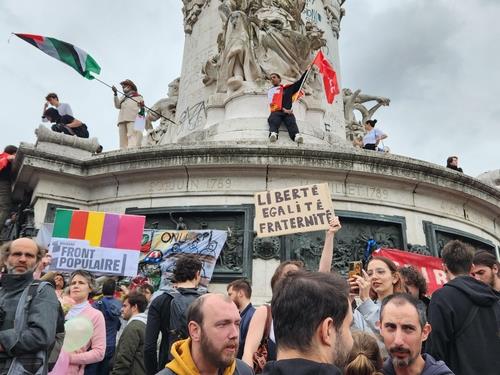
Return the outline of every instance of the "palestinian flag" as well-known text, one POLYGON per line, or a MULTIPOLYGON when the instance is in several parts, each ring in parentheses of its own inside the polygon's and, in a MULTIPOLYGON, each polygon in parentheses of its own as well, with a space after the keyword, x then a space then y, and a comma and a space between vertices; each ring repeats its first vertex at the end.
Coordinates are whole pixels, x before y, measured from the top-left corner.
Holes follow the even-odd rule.
POLYGON ((57 59, 70 66, 87 79, 95 79, 90 73, 94 73, 99 74, 101 69, 100 67, 92 57, 84 51, 71 44, 64 42, 54 38, 37 35, 14 33, 15 35, 56 59, 57 59))

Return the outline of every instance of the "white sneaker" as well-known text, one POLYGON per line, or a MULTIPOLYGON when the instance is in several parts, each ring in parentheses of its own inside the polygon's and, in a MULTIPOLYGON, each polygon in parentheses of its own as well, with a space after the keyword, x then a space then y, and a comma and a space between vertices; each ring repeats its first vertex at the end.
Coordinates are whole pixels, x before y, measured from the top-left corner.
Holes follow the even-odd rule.
POLYGON ((304 141, 303 136, 298 133, 297 133, 294 138, 294 141, 299 144, 303 143, 304 141))
POLYGON ((272 143, 276 142, 278 138, 278 134, 274 132, 271 132, 270 136, 269 137, 270 142, 272 143))

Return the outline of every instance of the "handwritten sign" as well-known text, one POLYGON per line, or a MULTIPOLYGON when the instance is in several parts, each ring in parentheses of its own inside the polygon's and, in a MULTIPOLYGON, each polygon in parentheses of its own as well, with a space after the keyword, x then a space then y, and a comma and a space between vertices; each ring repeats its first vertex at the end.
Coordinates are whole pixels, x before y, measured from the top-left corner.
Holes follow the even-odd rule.
POLYGON ((254 227, 257 233, 257 237, 267 237, 322 230, 329 228, 329 221, 333 218, 334 214, 333 206, 327 184, 323 183, 261 192, 255 194, 255 216, 254 227))
POLYGON ((58 209, 56 213, 54 225, 49 245, 49 251, 52 255, 52 263, 50 269, 57 270, 72 271, 82 269, 101 274, 132 276, 136 275, 140 252, 142 236, 144 231, 145 217, 143 216, 116 214, 101 212, 58 209))

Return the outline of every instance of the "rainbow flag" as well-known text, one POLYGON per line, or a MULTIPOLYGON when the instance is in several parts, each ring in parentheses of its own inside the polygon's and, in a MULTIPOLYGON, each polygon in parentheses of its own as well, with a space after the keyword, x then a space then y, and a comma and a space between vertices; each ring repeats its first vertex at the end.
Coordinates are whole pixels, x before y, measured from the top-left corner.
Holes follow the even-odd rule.
POLYGON ((85 240, 89 242, 90 246, 120 249, 140 250, 145 221, 145 216, 118 214, 90 211, 81 211, 61 209, 57 209, 55 217, 54 226, 52 237, 56 238, 69 239, 85 240))

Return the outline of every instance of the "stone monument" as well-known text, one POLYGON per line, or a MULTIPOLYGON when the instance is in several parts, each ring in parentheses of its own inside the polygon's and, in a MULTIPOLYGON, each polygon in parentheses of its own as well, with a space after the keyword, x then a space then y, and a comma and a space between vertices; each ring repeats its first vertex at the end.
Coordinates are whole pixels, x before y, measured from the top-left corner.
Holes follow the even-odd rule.
POLYGON ((390 99, 344 90, 330 106, 326 102, 320 78, 315 71, 305 85, 305 95, 293 106, 305 143, 299 146, 283 136, 274 145, 268 142, 268 107, 266 91, 270 86, 268 75, 276 71, 287 81, 295 80, 307 67, 317 50, 321 49, 333 64, 341 84, 338 43, 344 13, 341 0, 183 0, 185 44, 181 76, 169 85, 168 97, 157 102, 147 118, 153 123, 161 113, 162 119, 147 135, 148 146, 96 154, 97 141, 79 140, 60 134, 57 139, 40 134, 36 145, 22 143, 12 167, 16 175, 13 193, 26 217, 18 225, 31 228, 53 220, 57 207, 146 215, 146 226, 171 229, 216 229, 228 231, 228 238, 216 267, 211 290, 225 291, 226 282, 242 277, 252 278, 254 302, 261 303, 270 298, 269 281, 278 263, 286 259, 302 259, 309 269, 316 269, 325 233, 314 232, 261 239, 254 238, 254 192, 324 182, 328 183, 336 214, 340 217, 343 228, 335 237, 335 268, 345 274, 349 261, 361 259, 369 240, 377 245, 438 256, 446 241, 456 238, 495 253, 500 245, 500 190, 469 176, 431 163, 402 156, 353 148, 346 138, 359 134, 359 125, 381 107, 389 104, 390 99), (355 117, 354 111, 361 113, 361 120, 355 117))

